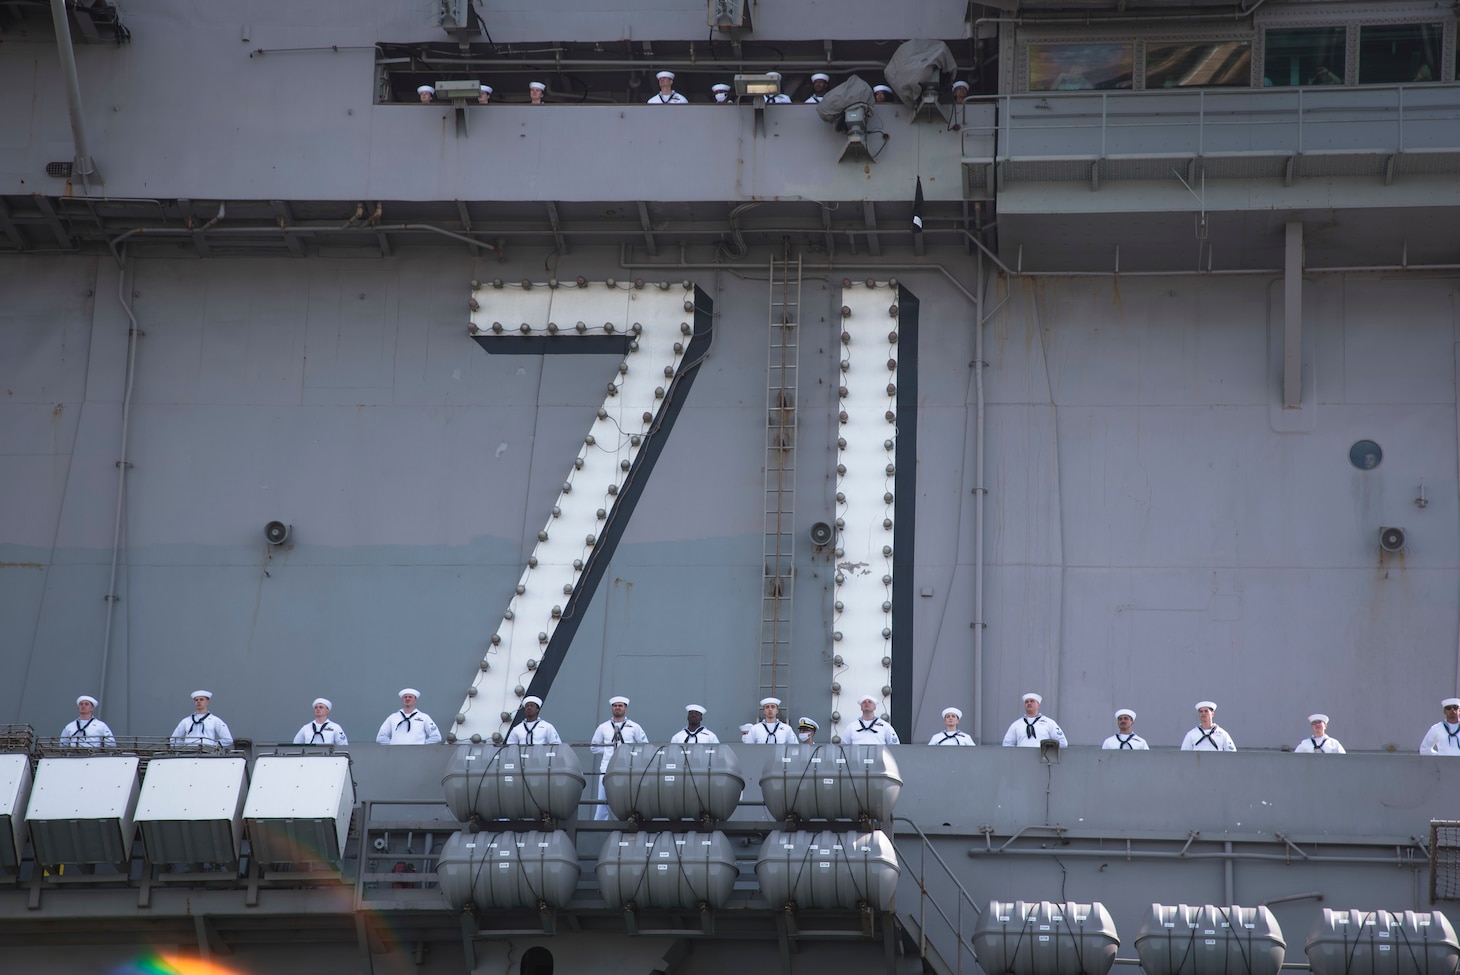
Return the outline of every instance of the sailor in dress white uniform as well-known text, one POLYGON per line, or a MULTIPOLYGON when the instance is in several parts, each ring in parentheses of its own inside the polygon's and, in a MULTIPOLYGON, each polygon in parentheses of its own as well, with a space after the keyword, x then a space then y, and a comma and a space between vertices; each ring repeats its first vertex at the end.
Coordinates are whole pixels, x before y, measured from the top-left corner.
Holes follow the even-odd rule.
POLYGON ((759 702, 763 715, 762 720, 751 726, 748 744, 790 744, 796 742, 796 734, 792 728, 778 719, 779 708, 781 704, 780 698, 766 697, 759 702))
POLYGON ((1235 743, 1226 731, 1214 723, 1215 703, 1211 701, 1201 701, 1196 705, 1200 723, 1187 733, 1181 745, 1181 750, 1190 751, 1201 750, 1236 751, 1235 743))
POLYGON ((294 744, 333 745, 348 746, 348 738, 340 725, 329 718, 333 704, 327 699, 318 696, 313 703, 314 719, 303 726, 296 734, 294 744))
POLYGON ((673 83, 675 76, 673 72, 665 70, 657 73, 656 77, 660 91, 649 98, 646 103, 653 105, 658 104, 688 104, 687 98, 673 89, 673 83))
POLYGON ((1149 750, 1149 744, 1142 738, 1133 732, 1133 725, 1137 714, 1131 709, 1123 708, 1115 712, 1118 730, 1117 734, 1108 737, 1102 745, 1102 749, 1109 750, 1149 750))
POLYGON ((944 731, 933 735, 928 744, 932 746, 975 746, 976 744, 968 734, 958 729, 962 714, 961 710, 955 707, 948 707, 943 710, 942 715, 945 725, 944 731))
POLYGON ((895 731, 888 722, 877 716, 876 711, 877 698, 870 694, 864 694, 859 700, 861 715, 842 737, 843 742, 849 744, 877 744, 896 745, 901 743, 895 731))
POLYGON ((95 716, 95 708, 100 704, 93 696, 83 694, 77 698, 78 718, 67 724, 60 735, 65 745, 76 747, 115 747, 117 743, 112 731, 107 724, 95 716))
POLYGON ((811 76, 811 80, 813 91, 812 95, 805 100, 804 104, 817 104, 821 102, 829 88, 830 78, 828 74, 818 72, 811 76))
MULTIPOLYGON (((600 724, 591 738, 591 753, 600 756, 600 773, 606 773, 619 744, 647 743, 649 739, 643 728, 626 716, 630 700, 624 696, 610 697, 611 719, 600 724)), ((612 817, 607 805, 604 778, 600 775, 598 790, 599 803, 595 812, 595 820, 608 820, 612 817)))
POLYGON ((172 733, 171 743, 176 746, 215 747, 225 749, 232 748, 233 738, 227 724, 210 712, 211 692, 206 690, 196 690, 191 694, 194 704, 194 713, 182 719, 172 733))
POLYGON ((561 737, 553 725, 539 717, 543 702, 541 698, 534 695, 529 695, 523 699, 523 720, 509 730, 506 740, 508 744, 530 745, 539 744, 562 744, 561 737))
POLYGON ((686 726, 671 737, 671 743, 680 744, 717 744, 719 740, 715 733, 702 724, 706 709, 703 705, 695 704, 686 705, 686 726))
POLYGON ((1051 739, 1058 742, 1061 749, 1069 746, 1064 733, 1058 724, 1051 718, 1041 713, 1042 695, 1031 692, 1023 695, 1022 700, 1025 713, 1023 717, 1017 719, 1011 724, 1002 741, 1004 747, 1039 747, 1041 741, 1051 739))
POLYGON ((1327 735, 1326 731, 1329 720, 1328 715, 1321 713, 1316 713, 1309 716, 1311 735, 1298 743, 1294 749, 1294 753, 1339 754, 1347 754, 1341 743, 1327 735))
POLYGON ((435 744, 442 742, 441 732, 430 716, 415 707, 421 693, 414 688, 404 688, 399 691, 402 707, 387 717, 379 729, 376 740, 379 744, 394 745, 435 744))
POLYGON ((1419 748, 1419 754, 1460 755, 1460 698, 1451 698, 1442 701, 1443 720, 1432 725, 1424 737, 1419 748))

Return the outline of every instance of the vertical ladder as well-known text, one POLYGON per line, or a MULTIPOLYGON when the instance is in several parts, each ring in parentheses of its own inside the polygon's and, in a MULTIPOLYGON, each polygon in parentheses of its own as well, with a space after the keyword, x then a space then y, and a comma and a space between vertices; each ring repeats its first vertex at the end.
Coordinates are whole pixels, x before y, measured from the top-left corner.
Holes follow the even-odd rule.
POLYGON ((762 696, 781 696, 788 684, 793 615, 796 417, 799 346, 799 309, 801 285, 801 258, 791 259, 789 240, 780 259, 771 258, 768 331, 767 424, 764 493, 763 589, 759 671, 762 696))

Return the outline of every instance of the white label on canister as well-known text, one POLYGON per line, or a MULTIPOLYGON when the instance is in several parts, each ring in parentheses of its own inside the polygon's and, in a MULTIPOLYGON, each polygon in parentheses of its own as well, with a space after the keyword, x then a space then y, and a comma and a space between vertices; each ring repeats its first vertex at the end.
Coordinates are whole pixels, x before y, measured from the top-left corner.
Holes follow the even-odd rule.
POLYGON ((835 784, 835 780, 831 778, 827 778, 823 780, 823 784, 827 786, 831 786, 835 784))
POLYGON ((668 858, 669 854, 669 851, 659 851, 657 855, 661 858, 668 858))
POLYGON ((674 770, 677 766, 674 764, 665 762, 663 767, 667 770, 674 770))
POLYGON ((832 865, 828 862, 820 862, 819 867, 823 870, 828 870, 832 865))
POLYGON ((1416 917, 1415 922, 1416 926, 1429 926, 1432 920, 1428 917, 1416 917))
POLYGON ((668 775, 663 777, 663 781, 666 783, 670 783, 674 782, 676 777, 672 775, 668 775))
POLYGON ((503 767, 504 770, 515 770, 515 764, 505 763, 504 762, 503 767))
POLYGON ((1208 939, 1204 942, 1206 946, 1216 946, 1216 940, 1208 939))
POLYGON ((834 844, 832 848, 834 850, 839 850, 843 849, 842 845, 840 844, 834 844))
POLYGON ((1049 925, 1039 925, 1038 930, 1045 931, 1051 930, 1049 925))
POLYGON ((1163 922, 1163 927, 1168 928, 1174 928, 1175 926, 1174 922, 1163 922))
POLYGON ((822 760, 820 756, 815 756, 810 759, 810 764, 820 764, 822 760))
POLYGON ((474 849, 476 845, 473 841, 473 843, 466 843, 464 848, 470 849, 474 849))
POLYGON ((631 842, 622 840, 618 843, 622 847, 628 847, 631 842))
POLYGON ((501 849, 498 854, 502 857, 509 857, 511 854, 511 849, 501 849))
POLYGON ((543 754, 547 757, 556 757, 556 750, 552 751, 548 751, 543 754))
POLYGON ((1382 938, 1387 938, 1391 936, 1391 932, 1387 930, 1383 930, 1376 932, 1377 937, 1382 938))
POLYGON ((1255 923, 1243 923, 1243 927, 1250 930, 1255 928, 1255 923))
POLYGON ((499 863, 499 868, 504 870, 510 868, 510 863, 499 863))
POLYGON ((509 784, 513 782, 513 776, 504 776, 503 779, 504 784, 509 784))
POLYGON ((1392 945, 1379 945, 1379 952, 1387 952, 1392 949, 1392 945))
POLYGON ((465 761, 474 761, 477 756, 473 755, 468 755, 465 757, 465 761))
POLYGON ((998 915, 997 920, 1001 922, 1007 922, 1011 919, 1009 915, 998 915))
POLYGON ((670 867, 666 864, 657 865, 659 871, 667 871, 670 867))
POLYGON ((835 764, 846 764, 846 757, 839 757, 835 759, 835 764))
POLYGON ((1049 935, 1039 935, 1037 939, 1041 942, 1047 942, 1051 939, 1049 935))
POLYGON ((867 758, 863 760, 863 764, 869 766, 874 764, 874 759, 867 758))

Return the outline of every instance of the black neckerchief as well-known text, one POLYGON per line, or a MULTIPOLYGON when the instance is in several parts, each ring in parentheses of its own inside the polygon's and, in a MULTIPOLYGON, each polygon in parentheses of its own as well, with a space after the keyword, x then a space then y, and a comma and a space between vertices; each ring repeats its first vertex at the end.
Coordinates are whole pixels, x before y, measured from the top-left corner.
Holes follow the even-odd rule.
POLYGON ((1026 738, 1033 739, 1037 737, 1034 729, 1042 715, 1038 715, 1033 719, 1023 718, 1026 728, 1026 738))
POLYGON ((1134 750, 1133 746, 1130 742, 1135 738, 1134 732, 1123 738, 1117 732, 1116 738, 1120 743, 1119 748, 1122 749, 1134 750))

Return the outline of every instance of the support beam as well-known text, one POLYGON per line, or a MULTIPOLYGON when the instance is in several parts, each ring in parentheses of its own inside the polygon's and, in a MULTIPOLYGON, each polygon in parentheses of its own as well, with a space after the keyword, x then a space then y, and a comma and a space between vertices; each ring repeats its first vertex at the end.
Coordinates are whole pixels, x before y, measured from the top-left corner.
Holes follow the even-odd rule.
POLYGON ((1302 395, 1302 343, 1301 326, 1302 304, 1303 238, 1303 224, 1295 221, 1286 224, 1284 291, 1283 352, 1283 400, 1285 409, 1297 409, 1301 407, 1302 395))
POLYGON ((302 244, 292 229, 294 218, 292 211, 287 201, 276 200, 271 202, 271 206, 284 236, 284 240, 292 255, 296 257, 303 257, 303 252, 302 244))
POLYGON ((472 223, 469 211, 465 202, 458 200, 456 205, 464 233, 470 234, 472 230, 472 223))
POLYGON ((827 206, 821 206, 821 216, 822 224, 825 240, 826 251, 829 258, 835 256, 835 246, 834 235, 832 230, 831 211, 827 206))
POLYGON ((568 255, 569 249, 565 237, 562 232, 561 224, 555 202, 548 200, 545 204, 557 251, 559 255, 568 255))
POLYGON ((653 228, 649 216, 647 204, 643 201, 638 201, 637 206, 641 225, 644 231, 644 236, 648 253, 652 256, 658 256, 657 242, 653 233, 653 228))
POLYGON ((869 253, 875 257, 880 257, 882 253, 879 235, 877 233, 877 224, 874 201, 866 200, 862 205, 864 226, 868 232, 866 236, 869 253))
POLYGON ((61 222, 53 204, 49 198, 43 195, 37 195, 35 199, 38 207, 60 246, 66 249, 74 249, 76 245, 61 222))
POLYGON ((10 210, 4 199, 0 197, 0 230, 14 245, 16 249, 25 250, 26 242, 19 229, 10 218, 10 210))

